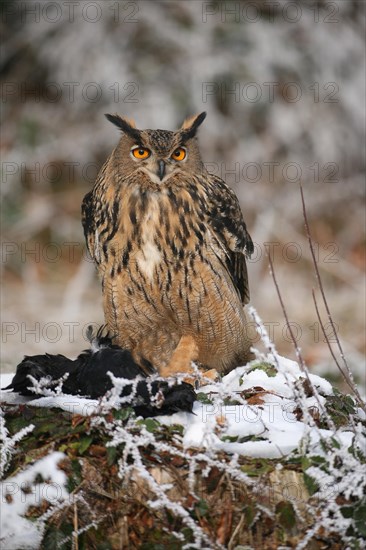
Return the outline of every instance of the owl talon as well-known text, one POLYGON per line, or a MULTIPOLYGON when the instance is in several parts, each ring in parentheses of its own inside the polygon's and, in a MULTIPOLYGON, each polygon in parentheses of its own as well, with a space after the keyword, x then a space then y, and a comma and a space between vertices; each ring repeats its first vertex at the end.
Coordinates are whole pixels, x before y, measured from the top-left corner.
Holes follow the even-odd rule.
POLYGON ((179 373, 193 373, 192 362, 193 361, 197 360, 198 352, 198 348, 193 336, 186 335, 181 337, 179 342, 172 356, 168 365, 159 369, 161 376, 166 377, 179 373))
POLYGON ((208 379, 213 382, 216 382, 220 380, 220 375, 216 369, 211 369, 207 371, 205 371, 202 373, 202 377, 204 381, 204 385, 205 385, 211 382, 204 380, 207 379, 208 379))
POLYGON ((210 384, 210 383, 219 381, 220 377, 219 373, 215 369, 211 369, 207 371, 200 371, 198 375, 192 375, 184 377, 183 381, 192 385, 197 389, 202 386, 210 384))

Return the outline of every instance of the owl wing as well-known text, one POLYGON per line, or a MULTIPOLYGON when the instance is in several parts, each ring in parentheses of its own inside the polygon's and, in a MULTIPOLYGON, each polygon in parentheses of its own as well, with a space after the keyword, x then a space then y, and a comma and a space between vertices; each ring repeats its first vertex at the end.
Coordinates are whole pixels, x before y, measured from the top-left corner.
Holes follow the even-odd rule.
POLYGON ((225 182, 218 177, 210 174, 212 190, 209 199, 210 218, 209 222, 214 234, 225 253, 225 266, 244 304, 248 303, 250 298, 246 261, 246 257, 250 257, 254 249, 253 243, 245 224, 239 202, 234 192, 227 186, 225 182))
POLYGON ((82 211, 82 222, 84 233, 85 238, 88 251, 93 260, 98 263, 98 258, 95 257, 95 236, 96 232, 95 219, 93 204, 93 195, 92 191, 85 195, 83 200, 81 209, 82 211))

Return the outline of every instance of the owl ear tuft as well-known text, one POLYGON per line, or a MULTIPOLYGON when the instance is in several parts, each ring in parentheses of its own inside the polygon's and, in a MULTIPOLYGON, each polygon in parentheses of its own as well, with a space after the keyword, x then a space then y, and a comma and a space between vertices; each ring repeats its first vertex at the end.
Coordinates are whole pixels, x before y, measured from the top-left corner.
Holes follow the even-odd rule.
POLYGON ((191 116, 184 121, 182 126, 181 129, 186 139, 194 137, 196 133, 198 128, 202 123, 206 117, 206 112, 199 113, 201 114, 191 116))
POLYGON ((133 119, 128 119, 127 117, 123 118, 117 114, 113 115, 109 114, 105 114, 106 118, 116 126, 124 133, 128 135, 135 140, 140 141, 140 133, 137 129, 135 123, 133 119))

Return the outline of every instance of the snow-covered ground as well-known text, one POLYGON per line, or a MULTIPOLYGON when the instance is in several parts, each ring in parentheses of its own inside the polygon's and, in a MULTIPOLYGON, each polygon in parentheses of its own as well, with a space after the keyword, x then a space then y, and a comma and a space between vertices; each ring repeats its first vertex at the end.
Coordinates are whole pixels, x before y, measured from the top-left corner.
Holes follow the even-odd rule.
POLYGON ((42 540, 45 522, 47 515, 35 522, 23 517, 31 506, 38 506, 44 500, 55 506, 61 504, 69 496, 65 486, 68 476, 56 466, 66 456, 60 452, 53 452, 37 461, 26 469, 7 479, 0 484, 1 496, 1 546, 4 550, 35 549, 39 548, 42 540), (41 476, 45 482, 36 483, 37 476, 41 476))
MULTIPOLYGON (((284 357, 268 355, 265 361, 255 361, 244 367, 238 367, 223 378, 220 383, 203 386, 197 390, 200 399, 194 404, 193 413, 181 412, 168 416, 162 416, 155 418, 164 425, 181 424, 184 428, 183 446, 225 451, 252 457, 279 458, 288 454, 297 449, 304 435, 309 435, 314 443, 319 442, 321 436, 331 436, 331 431, 318 428, 314 422, 312 426, 297 417, 299 394, 307 376, 301 371, 297 363, 284 357)), ((67 395, 54 395, 31 400, 32 407, 58 407, 66 411, 76 414, 88 415, 100 412, 113 405, 112 398, 100 401, 67 395)), ((303 396, 304 416, 306 420, 306 410, 317 409, 321 417, 326 396, 333 393, 332 387, 328 381, 316 375, 306 374, 316 393, 309 397, 303 396)), ((17 394, 1 391, 1 401, 9 403, 23 403, 30 400, 17 394)), ((353 435, 351 431, 340 432, 341 441, 350 445, 353 435)), ((10 382, 12 375, 6 374, 1 377, 2 388, 10 382)))
MULTIPOLYGON (((238 456, 278 459, 297 451, 300 455, 306 447, 308 455, 322 456, 333 465, 333 454, 342 455, 343 466, 341 493, 350 492, 349 499, 362 490, 360 479, 361 465, 349 450, 358 435, 358 449, 364 441, 360 425, 336 430, 324 406, 327 398, 333 395, 333 388, 326 379, 301 370, 297 363, 273 352, 232 371, 218 383, 202 386, 197 390, 198 398, 192 413, 184 412, 154 418, 162 425, 179 424, 183 426, 182 451, 172 448, 172 452, 185 454, 187 448, 196 448, 200 457, 217 464, 216 452, 223 451, 233 456, 231 470, 235 469, 238 456), (336 450, 325 451, 324 441, 336 441, 336 450), (319 420, 327 420, 329 429, 319 428, 319 420)), ((66 474, 56 466, 66 456, 59 452, 52 453, 3 481, 1 485, 2 497, 1 531, 2 541, 8 550, 21 548, 38 549, 47 520, 58 508, 72 503, 72 498, 65 488, 66 474), (30 506, 40 504, 44 500, 51 502, 51 508, 34 522, 24 517, 30 506)), ((37 407, 56 407, 75 414, 92 415, 93 427, 106 427, 111 438, 107 446, 126 445, 120 464, 120 477, 124 477, 131 468, 136 468, 140 475, 148 481, 158 498, 149 504, 160 502, 162 506, 170 506, 166 491, 170 487, 158 485, 144 465, 139 450, 151 445, 156 446, 156 453, 170 448, 168 444, 162 443, 142 424, 138 435, 133 435, 137 424, 132 416, 126 423, 106 421, 103 415, 112 408, 118 408, 124 398, 119 397, 120 387, 117 381, 113 390, 99 401, 61 394, 49 395, 31 400, 31 405, 37 407), (130 452, 134 458, 133 465, 126 463, 130 452)), ((18 441, 34 428, 30 425, 11 437, 1 414, 1 434, 4 442, 1 454, 4 469, 18 441)), ((322 510, 323 517, 317 521, 328 522, 331 530, 344 523, 344 533, 352 519, 345 520, 338 508, 331 510, 326 502, 322 510)), ((9 404, 27 403, 30 399, 8 391, 1 391, 0 401, 9 404)), ((324 478, 324 470, 316 465, 309 469, 318 483, 324 478)), ((327 483, 333 486, 333 478, 340 475, 338 468, 326 470, 327 483)), ((0 377, 1 388, 8 385, 13 375, 5 374, 0 377)), ((235 474, 249 480, 238 467, 235 474)), ((366 416, 359 409, 358 421, 366 416)), ((187 517, 182 507, 182 517, 187 517)))

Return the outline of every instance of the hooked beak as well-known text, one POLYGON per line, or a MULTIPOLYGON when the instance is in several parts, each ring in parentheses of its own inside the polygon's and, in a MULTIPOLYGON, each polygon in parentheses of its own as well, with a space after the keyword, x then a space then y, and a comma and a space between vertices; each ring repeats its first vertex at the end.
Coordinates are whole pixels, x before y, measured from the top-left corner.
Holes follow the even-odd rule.
POLYGON ((159 160, 158 163, 158 167, 157 174, 160 180, 161 181, 162 181, 165 175, 165 170, 166 166, 164 161, 163 160, 159 160))

